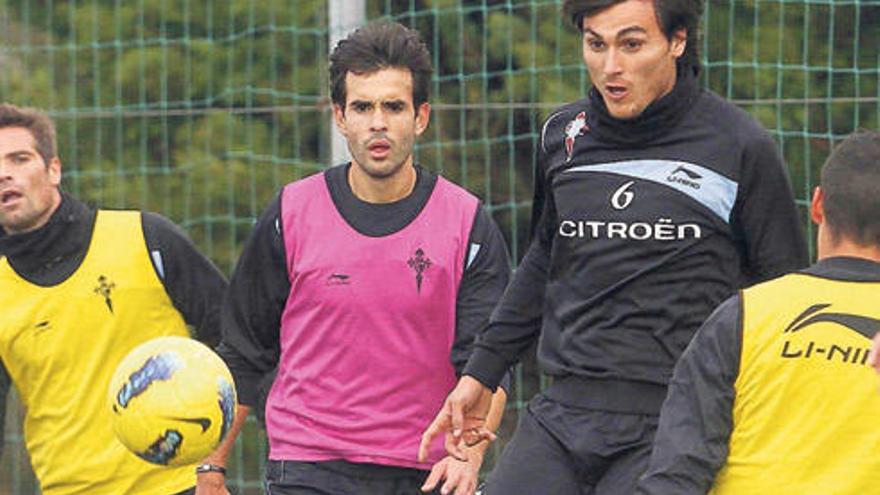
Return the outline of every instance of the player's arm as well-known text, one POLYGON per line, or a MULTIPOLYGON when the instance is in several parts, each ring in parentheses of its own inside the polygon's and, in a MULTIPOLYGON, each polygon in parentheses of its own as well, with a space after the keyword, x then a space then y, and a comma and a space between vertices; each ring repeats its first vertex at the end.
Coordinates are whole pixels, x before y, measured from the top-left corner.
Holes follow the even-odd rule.
MULTIPOLYGON (((239 403, 236 413, 236 419, 227 437, 213 454, 202 462, 225 468, 228 457, 248 414, 258 403, 260 384, 265 374, 276 368, 279 354, 279 329, 281 314, 290 288, 280 227, 280 202, 277 197, 259 217, 247 241, 232 276, 222 305, 220 323, 222 338, 217 350, 232 372, 235 381, 239 403)), ((209 471, 198 474, 197 495, 218 493, 225 494, 222 474, 209 471)))
POLYGON ((718 471, 726 461, 729 450, 728 443, 732 429, 732 410, 735 397, 734 385, 739 371, 742 332, 741 297, 735 296, 724 302, 706 321, 684 352, 675 368, 666 400, 662 408, 657 432, 649 466, 636 491, 637 495, 705 495, 711 487, 718 471))
POLYGON ((280 353, 280 328, 281 316, 290 291, 281 223, 280 194, 273 201, 260 216, 256 222, 233 272, 221 311, 221 323, 222 340, 217 350, 229 367, 236 382, 239 403, 252 408, 258 405, 261 383, 267 373, 271 373, 277 365, 280 353))
MULTIPOLYGON (((493 311, 504 293, 510 278, 510 260, 505 241, 499 229, 488 213, 481 205, 477 210, 469 238, 468 249, 465 261, 465 269, 457 296, 456 307, 456 335, 451 352, 450 358, 458 376, 462 375, 481 333, 486 329, 493 311)), ((502 381, 507 380, 504 384, 506 389, 509 385, 509 375, 503 375, 502 381)))
MULTIPOLYGON (((531 243, 511 282, 490 317, 488 327, 479 334, 470 357, 455 388, 449 395, 432 423, 423 433, 419 456, 423 459, 427 453, 427 447, 437 435, 446 434, 447 451, 462 459, 465 455, 460 449, 462 432, 474 428, 480 430, 492 402, 492 395, 508 371, 539 336, 552 242, 555 232, 556 219, 555 204, 544 166, 547 152, 543 138, 538 152, 532 213, 531 243)), ((491 433, 484 429, 480 433, 491 439, 491 433)))
POLYGON ((225 278, 212 262, 198 250, 182 229, 169 220, 155 213, 142 212, 142 226, 149 254, 155 270, 176 309, 180 312, 184 320, 194 330, 194 337, 212 347, 216 346, 220 339, 220 326, 219 322, 220 308, 227 284, 225 278))
POLYGON ((0 459, 2 459, 5 441, 4 434, 4 430, 6 410, 6 404, 9 391, 11 387, 11 380, 5 367, 4 363, 0 359, 0 459))
POLYGON ((798 211, 784 162, 776 144, 766 132, 761 129, 748 138, 743 157, 742 177, 732 219, 734 230, 744 244, 746 283, 753 284, 807 267, 809 261, 807 244, 802 225, 804 218, 798 211))
POLYGON ((463 372, 490 390, 494 390, 509 370, 539 336, 551 249, 555 232, 556 218, 555 202, 544 168, 545 152, 543 143, 539 148, 535 179, 531 226, 531 241, 526 253, 490 318, 489 325, 476 341, 474 350, 463 372))
MULTIPOLYGON (((476 337, 487 324, 491 313, 509 281, 510 263, 505 241, 499 229, 486 210, 481 205, 477 210, 470 234, 465 261, 465 268, 457 296, 456 309, 456 336, 451 350, 450 359, 459 377, 469 357, 476 337)), ((459 460, 449 455, 434 465, 422 488, 424 492, 432 490, 439 484, 445 492, 457 495, 469 495, 475 492, 479 473, 489 441, 482 441, 466 449, 466 460, 459 460)), ((485 428, 494 432, 499 425, 504 411, 510 379, 508 374, 494 395, 488 415, 485 419, 485 428)))
MULTIPOLYGON (((148 252, 154 268, 172 302, 187 324, 193 329, 194 337, 212 347, 220 342, 220 309, 227 286, 227 281, 210 260, 198 251, 194 244, 178 226, 160 215, 149 212, 142 212, 142 226, 148 252)), ((248 410, 238 406, 235 420, 226 438, 210 457, 203 461, 201 465, 210 465, 212 470, 198 474, 197 495, 227 494, 223 469, 238 432, 245 422, 248 410)))

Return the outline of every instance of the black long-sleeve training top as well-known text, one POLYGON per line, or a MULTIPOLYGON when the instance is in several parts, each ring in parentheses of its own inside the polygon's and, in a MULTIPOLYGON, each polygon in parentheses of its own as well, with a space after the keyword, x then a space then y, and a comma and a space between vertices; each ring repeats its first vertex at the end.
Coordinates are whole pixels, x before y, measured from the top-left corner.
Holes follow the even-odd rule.
POLYGON ((638 118, 625 122, 610 117, 600 95, 594 89, 588 98, 566 105, 550 115, 543 126, 538 154, 533 213, 533 239, 486 332, 482 336, 465 371, 491 388, 540 334, 538 356, 543 371, 558 378, 573 376, 592 385, 592 393, 570 392, 571 399, 584 406, 606 410, 658 413, 674 364, 702 322, 718 304, 740 287, 805 266, 809 258, 798 212, 780 154, 768 133, 749 115, 709 91, 700 89, 693 71, 682 67, 673 91, 651 104, 638 118))

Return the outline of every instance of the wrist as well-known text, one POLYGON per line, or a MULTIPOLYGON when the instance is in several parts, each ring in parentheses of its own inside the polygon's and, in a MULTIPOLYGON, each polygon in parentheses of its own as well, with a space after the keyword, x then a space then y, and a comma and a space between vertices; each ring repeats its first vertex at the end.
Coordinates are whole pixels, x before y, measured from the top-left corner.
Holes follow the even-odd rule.
POLYGON ((225 476, 226 472, 225 467, 217 464, 207 463, 203 463, 195 466, 195 472, 197 475, 207 473, 217 473, 225 476))
POLYGON ((474 460, 480 462, 484 459, 486 450, 488 449, 490 442, 486 440, 484 440, 476 444, 468 447, 466 447, 467 456, 469 460, 474 460))

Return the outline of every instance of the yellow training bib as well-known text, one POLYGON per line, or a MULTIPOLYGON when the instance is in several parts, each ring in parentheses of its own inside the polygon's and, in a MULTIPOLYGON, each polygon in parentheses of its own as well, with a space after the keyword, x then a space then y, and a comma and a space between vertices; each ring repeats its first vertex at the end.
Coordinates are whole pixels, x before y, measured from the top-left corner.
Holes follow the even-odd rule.
POLYGON ((151 263, 142 231, 140 212, 99 211, 88 251, 80 267, 67 280, 50 287, 37 286, 18 276, 5 258, 0 259, 0 306, 4 310, 0 322, 0 357, 21 397, 26 411, 24 426, 25 443, 44 495, 169 495, 196 485, 192 466, 170 469, 147 463, 125 449, 113 434, 106 397, 109 380, 118 362, 135 346, 156 337, 168 335, 188 335, 184 321, 172 304, 151 263))

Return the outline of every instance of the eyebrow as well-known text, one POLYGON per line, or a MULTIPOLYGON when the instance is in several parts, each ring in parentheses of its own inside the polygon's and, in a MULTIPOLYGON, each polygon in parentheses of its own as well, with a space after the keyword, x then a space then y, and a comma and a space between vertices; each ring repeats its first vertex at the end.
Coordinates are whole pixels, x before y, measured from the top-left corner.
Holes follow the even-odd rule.
MULTIPOLYGON (((627 35, 639 33, 640 34, 647 34, 647 31, 643 28, 639 26, 630 26, 619 31, 615 36, 615 37, 619 39, 627 35)), ((588 27, 584 28, 584 32, 590 34, 595 37, 602 39, 603 38, 600 34, 588 27)))
POLYGON ((372 105, 378 102, 379 105, 390 104, 406 104, 406 100, 402 98, 395 98, 393 99, 380 99, 377 101, 373 100, 361 99, 355 99, 348 102, 349 105, 362 104, 367 104, 372 105))
POLYGON ((28 149, 17 149, 19 150, 14 150, 9 152, 4 155, 4 157, 11 157, 17 155, 25 155, 36 156, 37 153, 35 151, 28 149))

